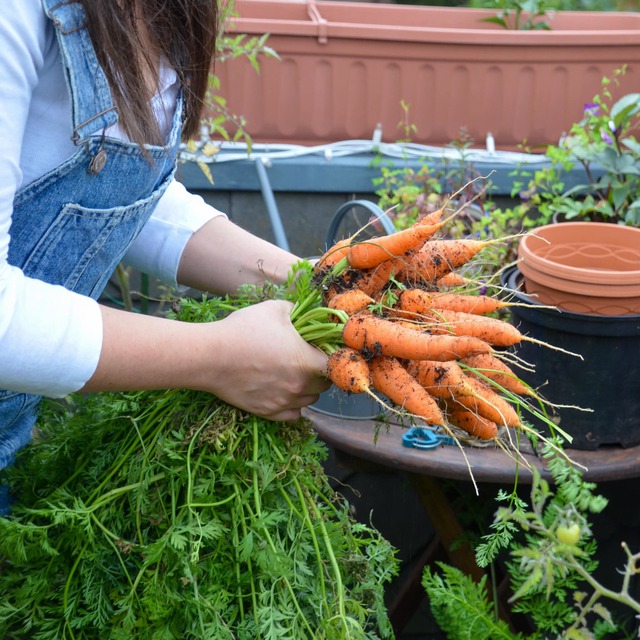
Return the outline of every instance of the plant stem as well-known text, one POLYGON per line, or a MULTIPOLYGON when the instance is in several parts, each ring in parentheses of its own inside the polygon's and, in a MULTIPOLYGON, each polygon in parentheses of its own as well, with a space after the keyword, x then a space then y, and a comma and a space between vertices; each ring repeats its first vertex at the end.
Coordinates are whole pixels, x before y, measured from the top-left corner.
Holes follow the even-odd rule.
POLYGON ((597 581, 592 575, 588 573, 580 563, 573 561, 569 561, 569 565, 589 584, 600 597, 604 597, 615 601, 625 605, 640 614, 640 603, 623 592, 616 592, 606 588, 597 581))
MULTIPOLYGON (((258 419, 253 415, 251 420, 253 436, 253 454, 252 458, 253 466, 253 483, 254 499, 256 510, 256 518, 260 519, 262 515, 257 470, 257 465, 259 457, 259 440, 258 419)), ((315 637, 300 607, 296 596, 288 578, 284 577, 282 578, 291 596, 293 605, 298 613, 301 620, 310 634, 310 638, 315 637)), ((267 528, 263 525, 263 532, 272 551, 276 552, 276 547, 267 528)))

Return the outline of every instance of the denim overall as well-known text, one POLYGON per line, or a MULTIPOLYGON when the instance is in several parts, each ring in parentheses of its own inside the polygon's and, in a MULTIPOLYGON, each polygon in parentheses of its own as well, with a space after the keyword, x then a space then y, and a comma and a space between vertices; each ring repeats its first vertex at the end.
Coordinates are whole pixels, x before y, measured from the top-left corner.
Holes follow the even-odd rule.
MULTIPOLYGON (((54 23, 71 98, 75 154, 59 167, 18 191, 15 197, 9 252, 9 263, 22 269, 26 275, 97 299, 126 250, 144 225, 174 175, 181 130, 182 100, 180 95, 166 146, 147 146, 150 162, 135 144, 105 137, 104 130, 117 122, 118 117, 105 76, 99 66, 85 24, 84 10, 79 3, 56 0, 42 0, 45 12, 54 23)), ((0 390, 0 469, 11 463, 17 450, 30 442, 39 396, 0 390)), ((0 514, 7 511, 7 492, 0 486, 0 514)))

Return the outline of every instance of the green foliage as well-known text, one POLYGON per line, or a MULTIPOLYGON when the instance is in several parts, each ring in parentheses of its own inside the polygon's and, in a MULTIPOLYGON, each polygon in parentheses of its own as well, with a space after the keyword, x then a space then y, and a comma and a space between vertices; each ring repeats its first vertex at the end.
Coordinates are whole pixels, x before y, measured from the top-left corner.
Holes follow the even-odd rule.
POLYGON ((500 638, 516 639, 521 637, 512 635, 506 623, 495 616, 492 605, 489 600, 486 585, 486 576, 478 584, 459 570, 441 563, 437 563, 441 570, 441 574, 427 566, 423 575, 422 584, 428 593, 434 618, 448 639, 482 640, 496 640, 500 638))
MULTIPOLYGON (((456 151, 455 159, 446 158, 435 168, 425 159, 417 170, 407 165, 399 167, 392 163, 383 164, 379 162, 381 175, 373 180, 378 198, 378 206, 386 212, 397 230, 407 228, 420 218, 446 205, 452 197, 457 208, 474 204, 474 211, 483 211, 488 186, 487 181, 475 168, 468 156, 468 149, 472 146, 473 142, 466 129, 462 128, 459 137, 451 142, 448 146, 456 151)), ((461 237, 469 232, 472 218, 462 211, 448 227, 452 236, 461 237)), ((413 130, 409 125, 408 105, 402 103, 405 114, 405 118, 401 124, 406 136, 402 142, 409 142, 413 130)), ((448 208, 453 211, 455 205, 451 204, 448 208)))
POLYGON ((492 21, 505 28, 518 28, 522 29, 533 28, 553 28, 547 20, 555 11, 639 11, 638 5, 631 0, 535 0, 527 2, 512 0, 469 0, 468 6, 474 8, 483 8, 498 9, 497 19, 492 21), (528 17, 523 18, 522 12, 531 12, 541 26, 530 25, 528 17))
MULTIPOLYGON (((13 468, 2 473, 17 501, 9 518, 0 518, 0 555, 6 559, 0 575, 0 637, 18 640, 108 639, 147 640, 169 639, 256 640, 322 638, 338 640, 388 638, 393 634, 385 611, 383 586, 397 571, 395 551, 374 529, 352 521, 347 503, 331 489, 322 467, 327 452, 305 420, 287 424, 258 419, 199 391, 171 390, 166 391, 72 396, 63 401, 44 404, 36 442, 21 452, 13 468)), ((248 290, 238 299, 187 300, 173 311, 182 321, 214 321, 236 307, 251 303, 263 293, 248 290)))
POLYGON ((441 199, 441 186, 439 180, 433 173, 428 164, 424 163, 417 171, 410 167, 398 168, 389 165, 380 167, 381 176, 374 179, 374 184, 378 198, 378 204, 383 211, 389 211, 388 215, 393 222, 395 228, 399 230, 404 229, 412 225, 419 217, 437 209, 441 199))
POLYGON ((549 21, 553 14, 552 10, 556 4, 551 0, 493 0, 489 6, 497 9, 496 15, 485 19, 484 21, 496 24, 506 29, 523 30, 547 30, 551 29, 549 21))
POLYGON ((537 215, 529 224, 536 225, 550 223, 555 214, 567 220, 587 220, 619 223, 631 226, 640 226, 640 144, 635 136, 640 124, 640 93, 628 94, 613 103, 609 85, 626 72, 624 67, 614 73, 613 79, 603 77, 601 94, 595 96, 592 103, 585 106, 583 119, 573 125, 566 137, 556 146, 549 146, 545 152, 551 164, 534 173, 522 194, 537 215), (564 174, 575 167, 583 167, 587 182, 566 189, 564 182, 564 174))
POLYGON ((510 600, 512 612, 525 614, 535 629, 527 636, 513 632, 499 619, 485 587, 485 582, 475 583, 456 569, 445 565, 440 565, 441 573, 428 568, 423 577, 423 584, 429 596, 434 616, 449 640, 508 638, 514 640, 541 640, 552 638, 591 640, 602 638, 617 630, 618 626, 603 603, 606 598, 627 607, 637 616, 640 612, 640 604, 631 597, 628 591, 628 581, 637 571, 640 554, 632 555, 625 546, 627 562, 619 591, 606 588, 595 580, 597 546, 588 519, 590 514, 599 513, 606 507, 606 500, 595 493, 597 486, 584 480, 580 470, 556 452, 547 449, 544 454, 553 482, 553 486, 535 470, 530 493, 530 506, 518 496, 515 490, 510 494, 502 490, 497 495, 498 508, 489 532, 475 549, 478 566, 487 567, 507 553, 506 566, 513 594, 510 600), (566 536, 567 531, 572 531, 576 526, 579 535, 566 536))
MULTIPOLYGON (((267 43, 270 34, 266 33, 259 36, 250 36, 243 34, 230 34, 227 28, 236 16, 233 1, 220 3, 219 33, 217 35, 217 43, 215 64, 218 65, 241 57, 246 58, 256 72, 260 71, 260 56, 278 58, 277 54, 267 43)), ((231 111, 226 99, 220 93, 220 79, 213 68, 209 76, 208 90, 205 99, 207 114, 201 123, 208 137, 217 137, 225 141, 245 141, 250 151, 252 142, 250 134, 247 130, 245 117, 231 111)), ((218 152, 218 145, 205 143, 200 150, 205 156, 211 156, 218 152)), ((198 162, 200 167, 211 182, 213 182, 207 162, 198 162)), ((193 152, 199 149, 195 140, 187 142, 187 151, 193 152)))
MULTIPOLYGON (((246 121, 244 117, 231 111, 225 98, 219 94, 220 86, 220 79, 213 71, 209 77, 209 86, 205 101, 209 108, 209 114, 203 121, 203 125, 210 136, 217 136, 223 140, 236 142, 242 140, 251 148, 251 137, 246 128, 246 121)), ((218 38, 218 53, 216 59, 216 64, 222 64, 226 61, 245 56, 255 71, 259 73, 259 56, 278 57, 276 52, 266 44, 270 34, 252 37, 242 34, 232 36, 223 31, 218 38)), ((225 16, 227 21, 233 18, 233 14, 225 16)), ((228 6, 226 12, 230 11, 228 6)))

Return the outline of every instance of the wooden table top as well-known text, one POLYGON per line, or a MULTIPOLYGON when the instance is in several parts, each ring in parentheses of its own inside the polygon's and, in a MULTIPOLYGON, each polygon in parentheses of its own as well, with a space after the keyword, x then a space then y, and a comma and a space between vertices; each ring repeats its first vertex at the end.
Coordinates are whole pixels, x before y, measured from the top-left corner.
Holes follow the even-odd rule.
MULTIPOLYGON (((319 437, 339 451, 393 469, 435 477, 493 483, 513 482, 517 474, 521 482, 531 482, 532 474, 529 467, 536 467, 544 478, 550 476, 540 457, 536 455, 527 439, 519 447, 520 453, 511 455, 494 445, 484 447, 445 445, 426 450, 403 446, 402 435, 408 428, 399 424, 385 424, 367 419, 347 419, 333 416, 307 407, 302 414, 311 420, 319 437)), ((595 482, 621 480, 640 476, 640 446, 625 448, 617 446, 603 446, 596 450, 565 450, 571 460, 582 467, 585 479, 595 482)))

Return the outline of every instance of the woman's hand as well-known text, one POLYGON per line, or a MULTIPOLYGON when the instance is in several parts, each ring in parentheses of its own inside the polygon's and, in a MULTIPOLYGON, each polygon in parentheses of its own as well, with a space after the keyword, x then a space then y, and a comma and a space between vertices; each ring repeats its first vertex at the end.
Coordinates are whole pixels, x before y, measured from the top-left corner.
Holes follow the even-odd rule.
POLYGON ((257 415, 274 420, 291 420, 299 417, 301 408, 316 401, 319 394, 331 386, 325 375, 327 357, 320 350, 307 344, 299 335, 289 320, 291 303, 279 301, 268 301, 235 312, 223 320, 215 323, 216 343, 224 342, 218 353, 211 356, 219 361, 206 385, 212 393, 230 403, 257 415))
POLYGON ((209 392, 231 404, 259 416, 275 420, 292 420, 299 417, 301 408, 314 402, 320 393, 331 385, 324 375, 327 357, 322 352, 306 343, 295 330, 289 318, 292 303, 281 301, 267 301, 233 313, 225 319, 210 323, 189 323, 132 313, 106 307, 102 308, 103 326, 103 344, 98 367, 82 391, 114 391, 177 388, 191 388, 209 392))

